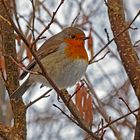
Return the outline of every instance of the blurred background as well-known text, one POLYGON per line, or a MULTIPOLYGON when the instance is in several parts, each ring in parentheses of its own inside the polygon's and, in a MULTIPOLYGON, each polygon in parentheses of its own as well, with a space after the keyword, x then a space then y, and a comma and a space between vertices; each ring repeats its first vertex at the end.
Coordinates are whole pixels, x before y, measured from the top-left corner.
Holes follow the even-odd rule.
MULTIPOLYGON (((132 110, 138 109, 138 102, 127 76, 117 51, 115 43, 113 42, 96 57, 88 67, 86 74, 83 79, 89 84, 84 86, 88 89, 88 93, 92 98, 92 121, 91 125, 93 132, 97 131, 102 125, 100 124, 106 124, 110 120, 114 120, 130 112, 128 107, 132 110)), ((101 50, 109 40, 113 38, 108 17, 108 10, 104 0, 64 0, 64 2, 56 14, 54 22, 49 29, 43 34, 43 38, 38 41, 35 47, 39 48, 43 42, 66 27, 73 25, 82 29, 88 37, 90 35, 90 41, 86 42, 85 45, 89 56, 89 60, 101 50)), ((27 140, 83 140, 88 138, 87 134, 70 120, 57 108, 52 105, 54 104, 58 106, 71 117, 70 113, 66 107, 62 102, 58 102, 57 97, 55 92, 51 91, 49 97, 41 99, 30 107, 27 112, 27 120, 28 124, 27 129, 27 140)), ((32 30, 33 15, 35 15, 34 24, 34 37, 36 38, 43 29, 47 26, 51 19, 53 13, 59 5, 60 0, 20 0, 22 1, 15 0, 12 6, 14 14, 13 18, 18 27, 22 30, 29 41, 34 40, 32 30), (35 12, 33 13, 33 6, 32 3, 34 3, 35 12), (17 23, 18 20, 19 26, 17 23)), ((132 114, 114 123, 105 129, 104 140, 133 140, 135 125, 136 116, 132 114)), ((8 97, 2 94, 0 98, 0 122, 7 124, 12 124, 12 114, 8 97)), ((124 0, 124 10, 127 24, 131 22, 140 9, 140 0, 124 0)), ((133 46, 134 46, 138 56, 139 56, 140 46, 140 18, 139 16, 132 26, 138 30, 129 29, 129 32, 133 46)), ((23 96, 25 104, 27 104, 37 98, 48 90, 48 88, 44 87, 40 89, 41 84, 37 84, 31 91, 31 89, 23 96)), ((19 60, 23 60, 26 56, 29 57, 22 62, 26 65, 31 61, 31 57, 25 45, 17 36, 16 44, 19 60)), ((73 94, 77 85, 68 89, 69 93, 73 94)), ((1 93, 5 93, 4 85, 0 84, 1 93)), ((75 97, 73 97, 73 101, 75 101, 75 97)))

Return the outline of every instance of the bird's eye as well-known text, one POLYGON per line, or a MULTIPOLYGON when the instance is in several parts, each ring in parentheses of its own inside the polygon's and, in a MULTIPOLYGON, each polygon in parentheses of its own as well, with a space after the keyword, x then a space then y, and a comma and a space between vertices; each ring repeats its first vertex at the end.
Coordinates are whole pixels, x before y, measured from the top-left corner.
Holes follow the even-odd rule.
POLYGON ((74 35, 71 36, 72 40, 73 39, 77 37, 74 35))

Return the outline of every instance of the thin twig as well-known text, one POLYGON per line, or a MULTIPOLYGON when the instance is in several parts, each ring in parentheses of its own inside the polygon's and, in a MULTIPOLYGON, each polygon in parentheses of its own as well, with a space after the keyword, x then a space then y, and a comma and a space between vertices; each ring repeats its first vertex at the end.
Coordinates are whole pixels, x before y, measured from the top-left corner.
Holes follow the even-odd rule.
POLYGON ((103 138, 105 134, 106 130, 104 130, 101 136, 101 140, 103 140, 103 138))
POLYGON ((41 73, 33 71, 26 69, 26 67, 22 66, 21 65, 21 64, 16 61, 13 57, 3 53, 2 55, 6 57, 9 57, 13 62, 15 64, 22 70, 32 74, 39 75, 41 73))
POLYGON ((32 15, 33 16, 32 23, 32 27, 31 30, 32 28, 31 32, 32 30, 33 42, 35 40, 35 36, 34 32, 35 26, 35 9, 34 0, 31 0, 32 8, 33 9, 32 12, 33 10, 32 15))
POLYGON ((76 17, 75 17, 71 24, 71 26, 73 26, 75 22, 78 18, 80 14, 80 13, 79 11, 76 17))
POLYGON ((98 130, 93 133, 98 133, 109 126, 120 120, 125 118, 133 113, 138 111, 140 109, 138 108, 122 116, 117 119, 115 119, 115 120, 108 123, 98 130))
POLYGON ((44 32, 48 30, 53 22, 56 14, 59 9, 63 3, 64 1, 65 0, 61 0, 61 1, 56 10, 55 9, 55 13, 54 11, 50 22, 43 30, 34 41, 31 46, 33 46, 39 39, 44 33, 44 32))
MULTIPOLYGON (((10 21, 14 29, 24 42, 29 49, 34 58, 42 71, 42 74, 47 80, 53 88, 54 88, 58 95, 62 94, 61 93, 61 92, 58 87, 57 87, 55 83, 49 76, 47 72, 39 59, 37 55, 32 48, 32 46, 33 46, 35 42, 31 44, 29 43, 25 37, 18 29, 12 19, 10 15, 6 5, 4 1, 5 0, 2 0, 2 3, 4 6, 10 21)), ((58 7, 56 11, 53 13, 55 13, 52 18, 52 19, 48 25, 47 27, 49 27, 47 28, 45 28, 42 33, 43 34, 50 26, 52 23, 55 15, 59 8, 62 4, 64 0, 61 0, 61 2, 58 7)), ((38 37, 39 38, 41 35, 38 36, 38 37)))
MULTIPOLYGON (((38 1, 39 3, 45 11, 46 13, 47 11, 47 13, 51 18, 52 16, 52 15, 50 11, 46 8, 46 4, 45 6, 44 3, 42 1, 38 1)), ((58 20, 54 19, 54 21, 62 30, 63 27, 58 20)), ((39 18, 40 22, 42 21, 40 20, 39 18)), ((43 22, 42 23, 43 25, 43 22)))
POLYGON ((63 114, 73 122, 78 126, 79 126, 79 124, 67 114, 59 107, 57 105, 53 104, 53 106, 60 110, 62 114, 63 114))
POLYGON ((121 97, 118 98, 123 102, 124 102, 124 103, 127 107, 128 109, 135 117, 137 120, 137 116, 134 112, 133 113, 131 109, 125 100, 121 97))
POLYGON ((51 95, 45 96, 53 89, 49 89, 49 90, 39 97, 33 101, 32 101, 27 105, 26 106, 25 110, 26 109, 27 109, 32 105, 36 103, 38 101, 43 98, 49 97, 51 95))
POLYGON ((109 7, 107 2, 108 1, 104 0, 105 5, 108 7, 109 7))
POLYGON ((13 4, 14 8, 13 9, 16 22, 18 27, 20 31, 21 33, 22 31, 19 21, 19 18, 17 14, 17 6, 15 0, 13 0, 13 4))
POLYGON ((72 99, 75 94, 84 86, 84 83, 82 83, 78 89, 71 95, 69 101, 68 102, 72 99))
MULTIPOLYGON (((87 86, 90 91, 92 96, 93 96, 93 103, 98 111, 104 118, 106 122, 110 122, 108 121, 109 119, 108 120, 109 117, 105 109, 104 110, 104 105, 103 104, 96 94, 93 88, 92 89, 92 84, 87 75, 85 74, 86 81, 84 82, 88 85, 87 86)), ((113 132, 115 136, 116 135, 119 135, 120 134, 118 130, 117 131, 116 127, 112 126, 109 126, 113 132)))
POLYGON ((137 40, 134 44, 134 46, 135 48, 140 47, 140 40, 137 40))
POLYGON ((91 58, 91 60, 89 62, 90 65, 94 59, 106 48, 109 46, 107 45, 110 45, 116 38, 129 29, 134 22, 140 14, 140 11, 138 11, 138 12, 134 18, 128 26, 126 26, 126 28, 121 31, 119 32, 121 33, 119 33, 106 44, 99 52, 95 54, 93 58, 91 58))
POLYGON ((108 42, 110 41, 109 34, 106 28, 104 30, 106 34, 108 42))
POLYGON ((100 61, 105 58, 108 53, 110 53, 110 51, 108 51, 103 55, 105 56, 103 56, 97 60, 94 61, 89 64, 100 62, 98 61, 100 61))

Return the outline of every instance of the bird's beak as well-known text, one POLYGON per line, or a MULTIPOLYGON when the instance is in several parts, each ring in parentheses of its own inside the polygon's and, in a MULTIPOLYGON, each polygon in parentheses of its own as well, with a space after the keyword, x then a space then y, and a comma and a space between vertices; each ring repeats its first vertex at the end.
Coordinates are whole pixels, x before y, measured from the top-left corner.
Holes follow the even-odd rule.
POLYGON ((84 41, 85 40, 89 39, 89 37, 84 37, 84 41))

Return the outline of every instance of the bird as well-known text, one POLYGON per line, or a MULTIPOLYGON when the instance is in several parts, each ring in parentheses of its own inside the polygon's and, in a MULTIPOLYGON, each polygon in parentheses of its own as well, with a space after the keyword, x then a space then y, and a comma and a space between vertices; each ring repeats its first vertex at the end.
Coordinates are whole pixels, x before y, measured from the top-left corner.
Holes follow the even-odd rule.
MULTIPOLYGON (((42 46, 38 49, 36 53, 39 59, 43 65, 49 76, 54 82, 59 89, 65 89, 74 85, 78 81, 81 79, 81 78, 85 73, 89 63, 88 62, 88 56, 87 52, 85 48, 85 41, 90 37, 86 37, 84 32, 79 28, 75 27, 69 27, 65 28, 60 32, 50 38, 44 42, 42 46)), ((48 81, 47 80, 44 76, 39 74, 37 75, 30 73, 30 74, 23 84, 20 86, 12 93, 11 98, 17 98, 17 99, 21 98, 25 91, 31 87, 31 86, 37 84, 35 83, 40 83, 44 86, 46 86, 52 88, 48 81)), ((35 59, 32 59, 32 60, 26 67, 27 70, 31 70, 37 72, 41 72, 41 70, 35 59)), ((20 76, 20 80, 24 79, 27 75, 28 73, 27 71, 23 71, 23 72, 20 76)))

